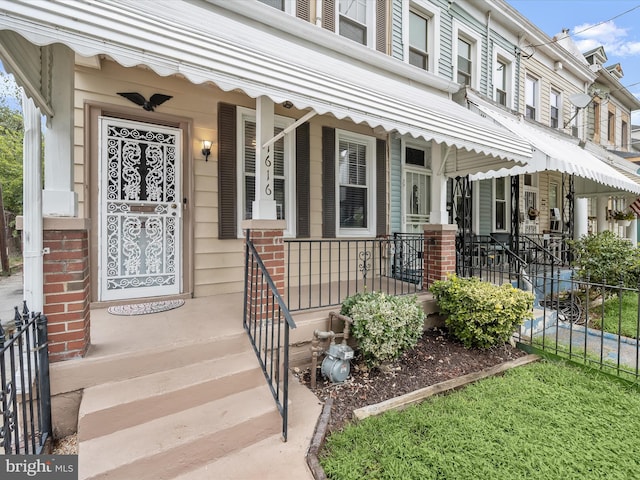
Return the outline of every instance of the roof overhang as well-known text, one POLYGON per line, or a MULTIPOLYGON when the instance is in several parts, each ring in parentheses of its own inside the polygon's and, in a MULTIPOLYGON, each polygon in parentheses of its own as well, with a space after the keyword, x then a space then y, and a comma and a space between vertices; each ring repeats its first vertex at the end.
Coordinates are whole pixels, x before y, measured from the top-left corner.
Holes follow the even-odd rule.
MULTIPOLYGON (((289 101, 300 110, 311 109, 318 114, 328 114, 392 132, 439 143, 507 161, 510 165, 525 164, 531 156, 531 148, 528 142, 450 100, 449 92, 427 88, 405 75, 392 72, 392 66, 399 62, 366 48, 368 55, 378 55, 389 68, 371 67, 370 62, 359 62, 334 50, 314 44, 303 36, 305 31, 314 36, 322 29, 258 3, 254 7, 263 8, 265 14, 278 13, 282 23, 295 23, 295 36, 280 25, 262 23, 218 4, 184 1, 89 0, 82 2, 63 0, 33 2, 29 0, 0 0, 0 30, 11 30, 39 47, 60 42, 82 56, 106 55, 126 67, 145 66, 162 76, 179 75, 196 84, 211 82, 224 91, 240 90, 253 98, 267 96, 277 103, 289 101)), ((353 48, 365 48, 351 42, 353 48)), ((339 42, 346 40, 334 35, 339 42)))
POLYGON ((544 127, 525 120, 520 116, 516 116, 496 107, 481 103, 474 97, 473 102, 480 112, 506 128, 513 133, 530 142, 534 148, 532 160, 528 164, 511 168, 504 168, 490 172, 473 175, 472 179, 477 180, 529 173, 552 171, 573 175, 576 180, 575 185, 577 194, 583 196, 608 192, 628 192, 640 195, 640 184, 628 177, 612 166, 602 158, 580 146, 578 138, 572 137, 549 131, 544 127))

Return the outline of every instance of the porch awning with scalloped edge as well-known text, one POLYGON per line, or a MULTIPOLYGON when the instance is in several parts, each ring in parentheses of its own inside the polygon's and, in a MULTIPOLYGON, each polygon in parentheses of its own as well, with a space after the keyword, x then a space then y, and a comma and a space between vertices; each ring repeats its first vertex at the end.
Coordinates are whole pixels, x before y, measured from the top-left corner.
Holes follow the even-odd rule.
MULTIPOLYGON (((267 25, 225 8, 224 2, 202 2, 107 0, 33 2, 29 0, 0 0, 0 30, 12 30, 39 47, 61 42, 82 56, 105 55, 126 67, 144 65, 162 76, 179 75, 196 84, 211 82, 224 91, 240 90, 253 98, 267 96, 277 103, 290 101, 299 109, 312 109, 318 114, 327 114, 393 132, 464 149, 486 159, 478 164, 479 171, 498 168, 502 165, 524 165, 531 159, 531 147, 528 141, 485 119, 450 100, 447 93, 429 90, 394 72, 391 67, 396 60, 381 55, 378 61, 388 66, 381 68, 360 62, 333 49, 313 43, 303 35, 327 35, 317 27, 256 2, 251 8, 264 10, 265 16, 277 14, 283 25, 267 25), (486 156, 497 159, 487 163, 486 156), (295 36, 285 29, 295 29, 295 36)), ((446 171, 451 176, 457 172, 446 171)))

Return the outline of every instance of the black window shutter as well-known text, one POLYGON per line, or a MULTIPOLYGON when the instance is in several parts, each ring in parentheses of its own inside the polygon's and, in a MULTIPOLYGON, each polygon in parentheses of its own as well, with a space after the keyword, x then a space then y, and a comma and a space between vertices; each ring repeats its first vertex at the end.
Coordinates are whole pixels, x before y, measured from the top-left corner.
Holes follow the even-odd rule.
POLYGON ((236 105, 221 103, 218 106, 218 206, 219 239, 237 239, 237 215, 236 210, 237 196, 236 187, 237 175, 236 156, 237 152, 236 143, 236 105))
POLYGON ((387 235, 386 218, 387 214, 386 209, 387 203, 386 184, 386 141, 384 140, 377 139, 376 144, 376 220, 377 224, 376 235, 387 235))
POLYGON ((335 130, 330 127, 323 127, 322 132, 322 187, 323 199, 322 197, 323 223, 322 230, 323 234, 323 238, 336 238, 336 214, 335 210, 336 206, 335 191, 335 130))
POLYGON ((296 230, 298 238, 310 238, 310 126, 308 121, 296 128, 296 213, 297 221, 296 230))

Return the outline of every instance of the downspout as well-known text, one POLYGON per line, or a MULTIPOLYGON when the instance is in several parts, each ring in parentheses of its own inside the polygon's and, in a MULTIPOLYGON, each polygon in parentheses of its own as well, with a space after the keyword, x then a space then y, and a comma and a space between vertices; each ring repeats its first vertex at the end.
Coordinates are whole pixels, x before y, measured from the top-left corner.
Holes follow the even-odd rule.
POLYGON ((36 312, 42 312, 43 308, 43 227, 42 204, 41 141, 41 115, 39 110, 23 90, 22 95, 22 103, 24 123, 23 162, 23 194, 24 204, 23 227, 24 297, 30 310, 36 312))
POLYGON ((487 79, 485 91, 487 98, 493 98, 490 86, 493 85, 493 68, 492 59, 489 58, 490 53, 490 49, 489 47, 491 35, 491 10, 488 10, 486 16, 487 17, 486 24, 486 46, 485 44, 486 55, 485 56, 487 64, 487 79))
POLYGON ((316 0, 315 10, 316 8, 315 17, 315 25, 319 27, 322 27, 322 0, 316 0))

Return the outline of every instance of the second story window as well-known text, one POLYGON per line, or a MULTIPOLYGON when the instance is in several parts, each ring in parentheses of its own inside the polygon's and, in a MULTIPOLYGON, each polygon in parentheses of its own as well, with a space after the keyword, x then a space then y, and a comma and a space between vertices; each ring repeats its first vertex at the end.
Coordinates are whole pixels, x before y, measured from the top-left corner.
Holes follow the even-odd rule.
POLYGON ((472 86, 472 44, 464 38, 458 38, 457 72, 457 82, 467 86, 472 86))
POLYGON ((559 128, 560 108, 560 93, 555 90, 551 90, 550 95, 550 126, 553 128, 559 128))
POLYGON ((284 11, 285 9, 285 0, 257 0, 260 1, 260 2, 275 8, 279 10, 284 11))
POLYGON ((599 138, 594 139, 597 143, 599 141, 600 129, 600 124, 601 120, 600 117, 601 113, 600 104, 599 102, 594 100, 593 104, 594 112, 594 136, 599 138))
POLYGON ((626 121, 622 121, 621 124, 621 144, 622 150, 628 150, 628 124, 626 121))
POLYGON ((364 45, 368 45, 368 30, 367 26, 369 14, 368 7, 373 4, 365 0, 339 0, 339 19, 338 32, 340 35, 355 41, 364 45))
POLYGON ((412 10, 410 11, 409 32, 409 63, 425 70, 429 70, 428 39, 428 18, 412 10))
POLYGON ((537 119, 538 91, 538 80, 535 78, 527 75, 525 82, 525 117, 533 120, 537 119))
POLYGON ((608 113, 608 118, 607 129, 608 127, 607 135, 607 139, 609 142, 614 143, 615 141, 615 113, 610 111, 608 113))
POLYGON ((496 61, 496 66, 493 79, 495 91, 495 96, 494 100, 501 105, 507 106, 507 63, 500 60, 496 61))

